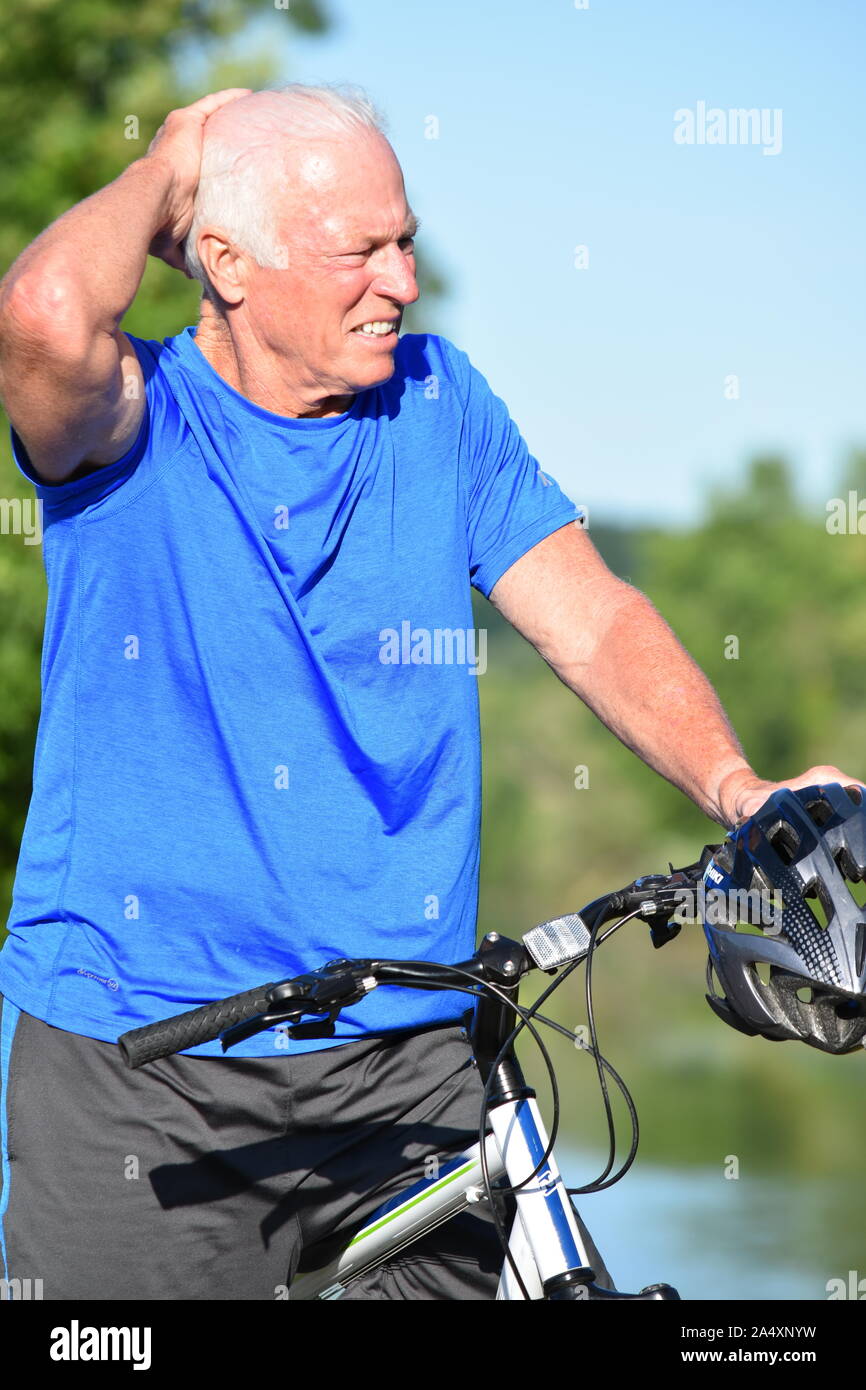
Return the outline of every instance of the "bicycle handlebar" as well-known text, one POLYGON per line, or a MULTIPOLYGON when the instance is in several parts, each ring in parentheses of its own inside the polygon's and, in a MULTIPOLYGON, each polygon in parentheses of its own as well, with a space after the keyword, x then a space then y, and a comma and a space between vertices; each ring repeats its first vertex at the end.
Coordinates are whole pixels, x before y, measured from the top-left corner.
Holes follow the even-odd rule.
POLYGON ((215 1039, 228 1027, 258 1015, 267 1009, 269 994, 275 984, 267 984, 256 988, 169 1018, 126 1032, 118 1041, 124 1060, 131 1069, 215 1039))
MULTIPOLYGON (((534 927, 523 939, 523 946, 491 932, 482 947, 470 960, 454 966, 415 961, 337 960, 304 975, 264 985, 127 1032, 117 1039, 125 1062, 131 1069, 222 1037, 223 1050, 266 1028, 287 1022, 294 1037, 333 1036, 334 1022, 339 1013, 381 983, 428 989, 467 986, 467 974, 481 984, 515 985, 523 975, 536 968, 551 973, 586 954, 591 936, 581 914, 572 914, 534 927), (328 1017, 325 1023, 300 1024, 304 1014, 328 1017)), ((594 928, 605 920, 632 911, 650 920, 653 946, 662 946, 681 930, 670 920, 680 905, 678 892, 695 884, 716 846, 706 846, 699 863, 666 875, 647 875, 583 908, 583 915, 592 912, 594 928)))
POLYGON ((339 1013, 381 983, 439 990, 453 984, 465 985, 467 974, 481 982, 514 983, 533 966, 523 946, 500 937, 480 958, 480 952, 462 964, 449 966, 431 962, 410 961, 334 960, 317 970, 293 978, 269 984, 123 1034, 118 1040, 122 1055, 130 1069, 186 1049, 222 1037, 224 1049, 278 1023, 289 1023, 292 1036, 332 1036, 333 1024, 339 1013), (303 1025, 299 1021, 305 1014, 328 1017, 325 1023, 303 1025))

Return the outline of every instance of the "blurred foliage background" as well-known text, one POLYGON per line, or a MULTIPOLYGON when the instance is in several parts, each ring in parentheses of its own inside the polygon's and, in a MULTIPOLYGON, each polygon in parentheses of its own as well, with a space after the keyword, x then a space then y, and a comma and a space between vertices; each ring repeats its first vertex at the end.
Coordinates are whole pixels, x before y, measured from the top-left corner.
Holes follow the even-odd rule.
MULTIPOLYGON (((756 458, 742 483, 720 478, 700 524, 688 530, 624 530, 594 515, 591 534, 611 567, 648 594, 714 683, 756 770, 774 780, 826 761, 863 777, 866 716, 861 683, 866 673, 866 549, 859 534, 829 535, 825 515, 805 511, 784 458, 756 458)), ((476 623, 488 630, 488 669, 480 680, 484 755, 484 809, 480 927, 513 935, 645 873, 691 862, 721 831, 614 739, 482 598, 476 598, 476 623), (588 787, 575 788, 576 767, 588 768, 588 787)), ((807 1048, 747 1039, 717 1022, 703 1000, 704 949, 699 928, 688 928, 661 953, 653 951, 645 928, 634 924, 617 935, 598 957, 595 974, 597 1021, 603 1050, 629 1080, 642 1118, 642 1150, 677 1172, 697 1163, 718 1169, 734 1153, 754 1169, 826 1176, 855 1174, 865 1134, 862 1056, 833 1060, 807 1048)), ((184 43, 211 55, 210 89, 231 85, 263 86, 279 80, 267 54, 235 64, 226 57, 246 15, 242 0, 75 0, 21 0, 0 26, 0 126, 7 135, 0 171, 0 270, 53 219, 141 156, 167 111, 202 94, 184 89, 176 59, 184 43), (138 139, 128 139, 130 114, 138 118, 138 139)), ((0 542, 0 917, 5 922, 28 800, 39 705, 40 651, 45 592, 40 549, 9 535, 0 542)), ((145 337, 164 338, 197 319, 198 288, 160 263, 152 261, 124 327, 145 337)), ((566 1132, 589 1149, 606 1143, 595 1070, 588 1056, 554 1040, 551 1050, 562 1066, 566 1132)), ((432 320, 442 279, 426 260, 419 265, 423 297, 407 318, 406 330, 449 331, 432 320)), ((828 497, 866 488, 866 453, 856 453, 827 482, 828 497)), ((573 979, 551 1009, 571 1030, 586 1022, 582 982, 573 979)), ((292 0, 290 22, 312 34, 324 30, 328 15, 314 0, 292 0)), ((33 495, 11 460, 4 426, 0 475, 5 496, 33 495)), ((543 1072, 527 1048, 527 1067, 546 1094, 543 1072)))

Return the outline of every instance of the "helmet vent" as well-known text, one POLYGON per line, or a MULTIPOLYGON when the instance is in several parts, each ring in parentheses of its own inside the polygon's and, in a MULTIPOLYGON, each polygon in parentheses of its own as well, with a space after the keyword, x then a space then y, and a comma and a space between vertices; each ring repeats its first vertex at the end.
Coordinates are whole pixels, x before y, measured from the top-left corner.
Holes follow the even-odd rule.
POLYGON ((771 984, 771 966, 769 962, 763 961, 751 961, 752 968, 762 984, 767 985, 771 984))
POLYGON ((807 803, 805 809, 813 821, 818 827, 822 827, 833 817, 834 811, 832 807, 825 798, 821 797, 807 803))
POLYGON ((803 898, 808 903, 810 912, 817 926, 825 930, 834 913, 834 907, 825 885, 819 880, 813 880, 803 889, 803 898))
POLYGON ((859 907, 866 905, 866 883, 861 879, 849 881, 847 885, 850 894, 859 907))
POLYGON ((809 986, 804 986, 796 990, 796 997, 801 1003, 810 1004, 813 1002, 813 989, 809 986))
POLYGON ((783 864, 788 865, 793 864, 799 845, 799 838, 795 829, 787 822, 780 820, 767 831, 767 839, 773 847, 783 864))
POLYGON ((857 866, 846 848, 841 847, 833 856, 835 862, 846 883, 847 889, 857 906, 862 907, 866 904, 866 883, 857 866))
POLYGON ((857 883, 862 878, 857 865, 846 846, 842 845, 833 853, 833 857, 840 872, 847 881, 857 883))
POLYGON ((858 977, 862 977, 866 960, 866 924, 860 923, 856 927, 855 946, 855 967, 858 977))
POLYGON ((849 785, 844 788, 850 798, 855 805, 860 806, 863 802, 863 788, 857 785, 849 785))

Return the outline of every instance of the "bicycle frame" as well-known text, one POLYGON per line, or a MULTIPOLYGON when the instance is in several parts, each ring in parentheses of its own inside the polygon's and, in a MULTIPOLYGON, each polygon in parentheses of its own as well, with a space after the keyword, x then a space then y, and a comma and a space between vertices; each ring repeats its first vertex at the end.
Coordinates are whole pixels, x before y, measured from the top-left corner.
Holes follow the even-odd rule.
MULTIPOLYGON (((378 1266, 444 1222, 485 1199, 479 1142, 442 1163, 435 1174, 418 1182, 380 1207, 337 1257, 320 1269, 296 1276, 288 1293, 291 1301, 341 1298, 350 1280, 378 1266)), ((546 1281, 573 1268, 589 1266, 564 1184, 552 1154, 535 1178, 517 1196, 517 1216, 511 1230, 510 1247, 531 1297, 541 1298, 546 1281)), ((505 1175, 512 1186, 530 1175, 549 1142, 534 1099, 528 1098, 498 1106, 491 1116, 493 1131, 485 1140, 488 1173, 492 1184, 505 1175)), ((523 1298, 507 1260, 503 1267, 497 1298, 518 1299, 523 1298)))
MULTIPOLYGON (((381 1206, 349 1242, 342 1253, 320 1269, 297 1275, 291 1285, 289 1295, 290 1300, 332 1299, 341 1297, 351 1279, 379 1266, 398 1251, 405 1248, 483 1197, 480 1143, 449 1157, 429 1178, 422 1179, 381 1206)), ((494 1137, 488 1134, 486 1142, 488 1170, 493 1182, 506 1172, 494 1137)))
MULTIPOLYGON (((473 1025, 473 1052, 483 1080, 495 1069, 495 1083, 489 1113, 491 1131, 485 1138, 485 1156, 491 1185, 504 1176, 512 1188, 524 1184, 515 1194, 516 1210, 508 1246, 530 1298, 584 1297, 593 1275, 570 1200, 552 1152, 533 1177, 549 1142, 533 1091, 526 1084, 512 1047, 496 1062, 501 1050, 512 1029, 512 1017, 505 999, 516 998, 517 986, 502 989, 502 999, 481 998, 473 1025), (567 1291, 557 1295, 560 1285, 567 1291)), ((339 1299, 352 1279, 379 1265, 461 1211, 486 1199, 480 1143, 447 1158, 434 1175, 419 1181, 384 1204, 350 1240, 340 1255, 318 1270, 297 1275, 289 1290, 290 1300, 339 1299)), ((497 1299, 524 1299, 508 1259, 504 1261, 497 1299)), ((484 944, 499 940, 493 933, 484 944)))

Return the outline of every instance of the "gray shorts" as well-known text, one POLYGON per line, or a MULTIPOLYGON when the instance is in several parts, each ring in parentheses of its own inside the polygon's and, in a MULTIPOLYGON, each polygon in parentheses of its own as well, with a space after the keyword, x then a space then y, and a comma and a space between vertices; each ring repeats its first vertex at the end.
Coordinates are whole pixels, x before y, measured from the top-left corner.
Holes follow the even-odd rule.
MULTIPOLYGON (((272 1300, 283 1297, 297 1271, 323 1263, 385 1201, 425 1174, 425 1159, 476 1141, 482 1089, 464 1030, 453 1025, 359 1041, 315 1052, 262 1058, 171 1057, 128 1071, 116 1045, 58 1030, 0 1000, 0 1031, 3 1041, 1 1222, 3 1278, 39 1280, 47 1300, 272 1300)), ((494 1299, 503 1257, 490 1217, 466 1211, 349 1286, 346 1299, 494 1299)), ((610 1280, 591 1243, 599 1283, 610 1280)))

